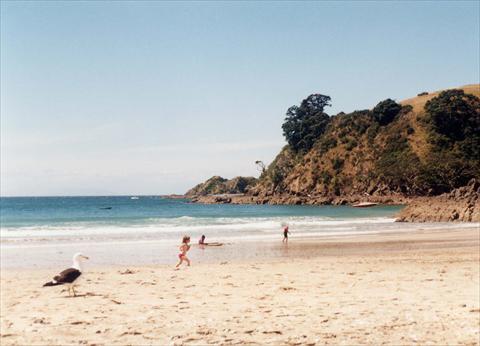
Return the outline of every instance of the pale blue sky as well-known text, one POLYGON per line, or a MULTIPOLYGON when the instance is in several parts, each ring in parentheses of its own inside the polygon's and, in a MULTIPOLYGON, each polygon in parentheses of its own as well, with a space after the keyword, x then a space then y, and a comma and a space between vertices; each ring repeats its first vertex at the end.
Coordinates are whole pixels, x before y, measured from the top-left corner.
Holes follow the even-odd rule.
POLYGON ((312 93, 318 92, 331 96, 333 106, 327 110, 329 114, 373 107, 378 101, 389 97, 399 100, 413 96, 420 92, 479 82, 479 2, 238 2, 80 2, 1 1, 1 195, 77 195, 181 193, 193 185, 211 176, 257 175, 254 160, 271 161, 284 144, 281 127, 286 109, 312 93))

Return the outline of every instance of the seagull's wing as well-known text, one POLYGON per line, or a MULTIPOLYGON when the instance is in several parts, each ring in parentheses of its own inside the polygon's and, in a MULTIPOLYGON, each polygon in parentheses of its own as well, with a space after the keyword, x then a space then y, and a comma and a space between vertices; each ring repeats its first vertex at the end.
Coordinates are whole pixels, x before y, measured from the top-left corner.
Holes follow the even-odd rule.
POLYGON ((72 268, 68 268, 53 278, 53 280, 59 283, 59 284, 66 283, 71 283, 75 281, 81 274, 81 273, 78 269, 72 268))

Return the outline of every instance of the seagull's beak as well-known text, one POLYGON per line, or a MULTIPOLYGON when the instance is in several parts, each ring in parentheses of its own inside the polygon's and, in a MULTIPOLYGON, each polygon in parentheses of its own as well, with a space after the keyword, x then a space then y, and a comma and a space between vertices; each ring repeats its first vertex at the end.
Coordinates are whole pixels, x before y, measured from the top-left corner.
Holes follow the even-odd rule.
POLYGON ((89 260, 89 257, 87 256, 82 256, 84 259, 89 260))

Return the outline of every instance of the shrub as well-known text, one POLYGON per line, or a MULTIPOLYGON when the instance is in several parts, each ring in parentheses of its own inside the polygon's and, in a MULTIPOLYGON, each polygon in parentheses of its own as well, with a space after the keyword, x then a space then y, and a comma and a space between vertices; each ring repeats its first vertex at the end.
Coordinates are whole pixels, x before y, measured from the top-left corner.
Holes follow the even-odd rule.
POLYGON ((393 121, 396 116, 402 108, 402 106, 391 99, 387 99, 382 101, 375 106, 372 112, 375 120, 381 125, 386 125, 393 121))
POLYGON ((426 121, 432 127, 434 131, 445 136, 453 141, 462 140, 471 135, 479 135, 480 131, 480 99, 473 95, 465 94, 463 90, 454 89, 441 92, 439 96, 427 101, 424 108, 427 114, 426 121))
POLYGON ((320 175, 321 181, 324 183, 322 184, 329 185, 330 183, 332 178, 331 174, 327 171, 322 171, 320 175))
POLYGON ((387 140, 387 144, 376 163, 375 169, 377 174, 383 182, 390 186, 390 188, 398 190, 404 193, 410 193, 414 192, 413 180, 417 174, 420 161, 416 155, 411 149, 406 139, 399 134, 391 135, 387 140))
POLYGON ((369 143, 372 144, 377 135, 379 128, 379 127, 378 123, 374 123, 373 125, 368 128, 367 132, 366 132, 369 143))
POLYGON ((332 166, 334 170, 338 172, 343 166, 344 162, 344 160, 340 158, 336 157, 333 159, 332 160, 332 166))
POLYGON ((326 153, 329 150, 337 146, 337 141, 335 138, 328 136, 330 137, 322 138, 322 140, 320 142, 320 154, 326 153))
POLYGON ((281 183, 283 179, 283 175, 280 169, 276 168, 272 170, 271 179, 272 182, 274 186, 274 189, 281 183))
POLYGON ((350 151, 358 145, 357 141, 354 139, 350 139, 352 140, 349 140, 346 146, 346 150, 350 151))

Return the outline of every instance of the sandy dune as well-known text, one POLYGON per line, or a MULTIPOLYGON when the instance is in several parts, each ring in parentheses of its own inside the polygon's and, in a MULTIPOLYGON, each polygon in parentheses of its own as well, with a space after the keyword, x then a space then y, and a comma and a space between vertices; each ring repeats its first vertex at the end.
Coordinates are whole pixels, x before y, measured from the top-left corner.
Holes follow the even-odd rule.
POLYGON ((28 345, 79 344, 94 345, 129 344, 133 345, 210 344, 270 344, 274 345, 355 344, 455 344, 478 345, 480 336, 479 233, 471 230, 456 232, 454 237, 449 233, 409 234, 387 239, 380 237, 368 239, 375 251, 358 254, 351 250, 363 244, 352 241, 336 243, 336 253, 321 254, 322 243, 317 244, 320 253, 316 257, 279 260, 266 259, 260 263, 247 262, 207 264, 196 264, 175 272, 171 266, 90 269, 78 290, 81 296, 70 299, 61 287, 41 288, 42 284, 51 277, 52 271, 3 270, 1 278, 1 345, 28 345))

